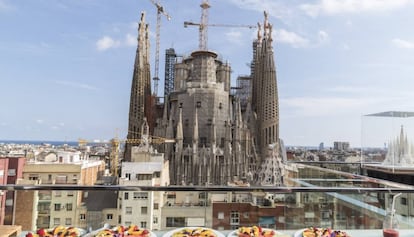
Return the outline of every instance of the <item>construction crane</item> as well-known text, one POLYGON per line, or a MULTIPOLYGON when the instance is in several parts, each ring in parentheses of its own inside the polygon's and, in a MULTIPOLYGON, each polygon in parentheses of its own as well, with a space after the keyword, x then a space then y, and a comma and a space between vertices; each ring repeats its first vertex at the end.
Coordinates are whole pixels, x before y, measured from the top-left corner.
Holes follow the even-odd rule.
POLYGON ((201 19, 200 23, 197 23, 185 21, 184 23, 184 27, 193 26, 198 26, 199 28, 199 49, 202 50, 207 50, 207 46, 208 36, 207 28, 210 26, 217 27, 246 27, 251 29, 253 28, 257 28, 257 26, 253 25, 222 24, 208 24, 208 10, 210 7, 209 1, 207 0, 203 0, 203 1, 200 6, 202 9, 201 19))
POLYGON ((168 13, 167 14, 163 7, 158 1, 154 0, 150 0, 155 6, 157 9, 157 14, 156 33, 156 45, 155 56, 154 75, 153 79, 154 83, 154 93, 156 97, 158 93, 159 72, 159 57, 160 37, 161 17, 161 15, 162 15, 166 16, 167 20, 170 20, 171 18, 168 13))

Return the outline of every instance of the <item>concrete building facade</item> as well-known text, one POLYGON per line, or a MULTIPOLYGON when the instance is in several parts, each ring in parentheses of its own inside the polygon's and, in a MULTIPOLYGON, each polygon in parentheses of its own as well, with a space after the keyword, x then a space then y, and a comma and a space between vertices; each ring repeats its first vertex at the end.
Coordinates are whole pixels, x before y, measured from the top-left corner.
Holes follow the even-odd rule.
MULTIPOLYGON (((50 228, 57 225, 76 226, 82 228, 86 228, 87 220, 83 219, 78 211, 81 206, 83 191, 60 190, 62 191, 40 190, 32 192, 17 192, 16 203, 16 207, 15 224, 22 225, 23 229, 32 230, 40 228, 50 228)), ((69 184, 90 185, 94 185, 99 178, 104 174, 105 166, 103 161, 93 160, 80 160, 77 152, 72 152, 64 151, 65 156, 58 152, 58 160, 51 162, 42 162, 31 160, 27 162, 23 169, 22 179, 18 180, 17 184, 43 184, 63 186, 69 184)))
MULTIPOLYGON (((123 162, 121 170, 122 170, 121 177, 118 184, 125 186, 169 186, 169 172, 168 161, 165 160, 162 153, 158 153, 147 143, 136 147, 132 147, 131 162, 123 162)), ((119 224, 125 225, 127 226, 133 224, 140 226, 142 228, 147 228, 153 230, 161 230, 161 209, 164 204, 163 192, 145 191, 136 190, 138 191, 123 191, 119 192, 118 203, 118 211, 121 217, 119 224)))

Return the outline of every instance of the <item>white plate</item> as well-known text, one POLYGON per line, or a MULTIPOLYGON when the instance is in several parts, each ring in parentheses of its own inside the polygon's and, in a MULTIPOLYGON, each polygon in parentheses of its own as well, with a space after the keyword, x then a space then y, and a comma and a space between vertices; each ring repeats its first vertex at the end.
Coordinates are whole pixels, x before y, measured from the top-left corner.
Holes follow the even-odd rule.
MULTIPOLYGON (((80 237, 81 236, 82 236, 86 234, 86 230, 81 228, 76 228, 75 226, 75 228, 78 232, 80 237)), ((51 228, 49 229, 45 229, 46 232, 51 233, 54 229, 55 228, 51 228)), ((33 234, 37 232, 38 230, 34 231, 29 231, 26 233, 31 233, 33 234)), ((67 226, 66 228, 68 228, 67 226)))
MULTIPOLYGON (((238 231, 240 230, 236 229, 238 230, 235 230, 231 232, 226 236, 228 237, 238 237, 238 231)), ((262 231, 273 231, 275 232, 275 236, 276 234, 281 235, 282 233, 273 229, 266 228, 262 228, 262 231)))
MULTIPOLYGON (((109 228, 108 227, 110 226, 105 226, 102 228, 98 229, 86 234, 87 235, 80 235, 83 237, 92 237, 96 236, 99 232, 104 230, 106 229, 110 229, 114 231, 118 230, 117 229, 117 227, 109 228)), ((153 232, 149 230, 148 230, 150 235, 148 236, 151 237, 157 237, 157 235, 153 232)), ((124 234, 126 234, 129 232, 125 231, 124 234)))
POLYGON ((183 227, 181 228, 174 229, 170 231, 169 231, 162 235, 164 236, 161 237, 172 237, 172 235, 176 232, 178 232, 184 229, 189 229, 193 230, 199 228, 210 230, 215 234, 216 234, 217 237, 226 237, 222 233, 210 228, 202 227, 183 227))
POLYGON ((303 237, 303 235, 302 234, 304 230, 305 230, 307 229, 303 229, 296 231, 294 235, 294 237, 303 237))
MULTIPOLYGON (((304 233, 302 232, 308 228, 304 228, 306 229, 302 229, 295 232, 294 237, 303 237, 302 233, 304 233)), ((349 236, 349 233, 348 234, 349 236)))

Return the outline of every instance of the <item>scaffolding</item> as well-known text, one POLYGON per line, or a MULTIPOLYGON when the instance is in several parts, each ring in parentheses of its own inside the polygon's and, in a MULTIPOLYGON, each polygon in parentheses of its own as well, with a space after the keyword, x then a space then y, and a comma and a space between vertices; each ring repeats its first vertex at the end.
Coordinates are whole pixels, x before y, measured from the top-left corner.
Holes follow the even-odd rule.
POLYGON ((166 101, 166 99, 169 95, 174 89, 174 78, 175 80, 174 71, 174 67, 176 60, 177 56, 173 47, 172 48, 166 49, 165 58, 165 72, 164 91, 164 101, 166 101))

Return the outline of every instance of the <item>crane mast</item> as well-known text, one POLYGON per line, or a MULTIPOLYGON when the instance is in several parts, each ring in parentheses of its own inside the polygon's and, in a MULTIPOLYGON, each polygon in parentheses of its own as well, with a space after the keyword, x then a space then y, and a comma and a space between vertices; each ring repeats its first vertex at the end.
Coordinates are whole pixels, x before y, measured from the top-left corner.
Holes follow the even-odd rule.
POLYGON ((165 12, 163 6, 159 4, 161 3, 154 1, 156 0, 150 0, 155 6, 157 9, 157 14, 156 33, 156 45, 155 56, 154 75, 153 79, 154 83, 154 93, 156 97, 158 93, 159 72, 159 57, 160 39, 161 17, 161 13, 162 14, 167 17, 167 20, 170 20, 171 18, 168 13, 165 12))
POLYGON ((208 34, 207 30, 208 20, 208 10, 210 7, 208 0, 204 0, 200 6, 201 6, 202 10, 201 21, 199 25, 199 49, 204 50, 208 49, 207 48, 208 34))
POLYGON ((244 27, 252 29, 253 28, 257 28, 257 26, 253 25, 222 24, 209 24, 208 21, 208 10, 210 7, 208 0, 203 0, 203 1, 200 6, 202 9, 201 19, 200 23, 196 23, 187 21, 184 22, 184 27, 193 26, 198 26, 199 28, 199 49, 202 50, 207 50, 208 34, 207 30, 209 26, 220 27, 244 27))

